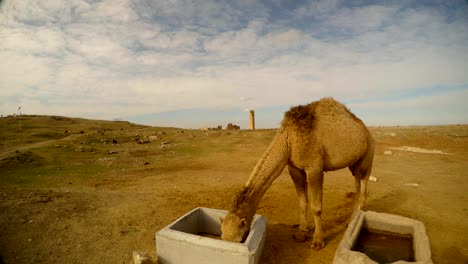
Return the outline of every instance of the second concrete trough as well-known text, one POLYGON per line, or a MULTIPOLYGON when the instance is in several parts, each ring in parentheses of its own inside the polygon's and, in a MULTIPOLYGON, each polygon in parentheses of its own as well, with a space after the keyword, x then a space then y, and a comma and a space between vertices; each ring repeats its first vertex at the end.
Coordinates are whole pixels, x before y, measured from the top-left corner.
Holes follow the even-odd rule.
POLYGON ((353 217, 336 251, 333 264, 378 264, 362 252, 353 251, 353 247, 357 240, 361 230, 364 228, 371 229, 400 234, 407 234, 411 235, 413 239, 414 261, 405 261, 401 260, 393 263, 403 264, 407 263, 428 264, 432 264, 431 253, 429 239, 426 233, 425 227, 422 222, 409 218, 397 215, 367 211, 358 211, 353 217))

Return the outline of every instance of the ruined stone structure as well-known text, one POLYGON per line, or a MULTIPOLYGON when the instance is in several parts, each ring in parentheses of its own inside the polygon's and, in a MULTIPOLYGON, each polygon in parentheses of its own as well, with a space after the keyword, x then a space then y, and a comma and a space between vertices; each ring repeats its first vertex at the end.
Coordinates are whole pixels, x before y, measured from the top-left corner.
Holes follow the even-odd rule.
POLYGON ((229 123, 226 128, 228 130, 240 130, 240 126, 232 124, 233 123, 229 123))

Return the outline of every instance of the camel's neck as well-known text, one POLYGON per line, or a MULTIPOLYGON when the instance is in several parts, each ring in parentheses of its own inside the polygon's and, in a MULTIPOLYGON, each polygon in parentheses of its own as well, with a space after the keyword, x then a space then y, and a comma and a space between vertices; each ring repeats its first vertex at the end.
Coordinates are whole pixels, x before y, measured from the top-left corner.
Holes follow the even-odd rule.
POLYGON ((268 189, 276 178, 281 174, 288 161, 289 155, 289 150, 287 142, 287 133, 281 128, 277 134, 273 141, 257 164, 243 190, 238 197, 236 205, 238 214, 248 218, 253 217, 260 201, 264 194, 268 189))

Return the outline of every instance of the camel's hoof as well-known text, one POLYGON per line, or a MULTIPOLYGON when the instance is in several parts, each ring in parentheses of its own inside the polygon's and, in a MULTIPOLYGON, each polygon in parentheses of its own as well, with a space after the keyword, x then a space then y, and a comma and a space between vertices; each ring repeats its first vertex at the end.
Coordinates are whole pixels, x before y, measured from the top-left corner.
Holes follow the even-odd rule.
POLYGON ((314 240, 311 245, 311 249, 312 248, 316 250, 319 250, 323 248, 325 245, 324 241, 323 240, 319 241, 316 241, 314 240))
POLYGON ((311 227, 307 226, 306 230, 305 230, 301 228, 300 229, 300 224, 293 224, 289 226, 292 228, 297 228, 305 232, 309 232, 311 229, 311 227))
POLYGON ((293 240, 296 242, 305 242, 307 240, 307 236, 306 232, 305 232, 301 230, 292 235, 293 240))

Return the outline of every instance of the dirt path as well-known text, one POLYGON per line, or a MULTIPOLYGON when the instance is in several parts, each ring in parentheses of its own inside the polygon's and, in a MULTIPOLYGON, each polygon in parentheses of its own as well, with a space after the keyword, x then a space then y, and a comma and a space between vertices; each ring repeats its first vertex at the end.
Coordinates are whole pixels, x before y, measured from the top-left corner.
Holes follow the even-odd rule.
POLYGON ((79 135, 74 134, 76 135, 70 135, 66 137, 60 139, 44 141, 29 144, 18 146, 8 148, 0 150, 0 160, 2 160, 6 158, 16 151, 23 151, 32 149, 42 147, 53 144, 63 141, 70 141, 76 139, 79 135))

